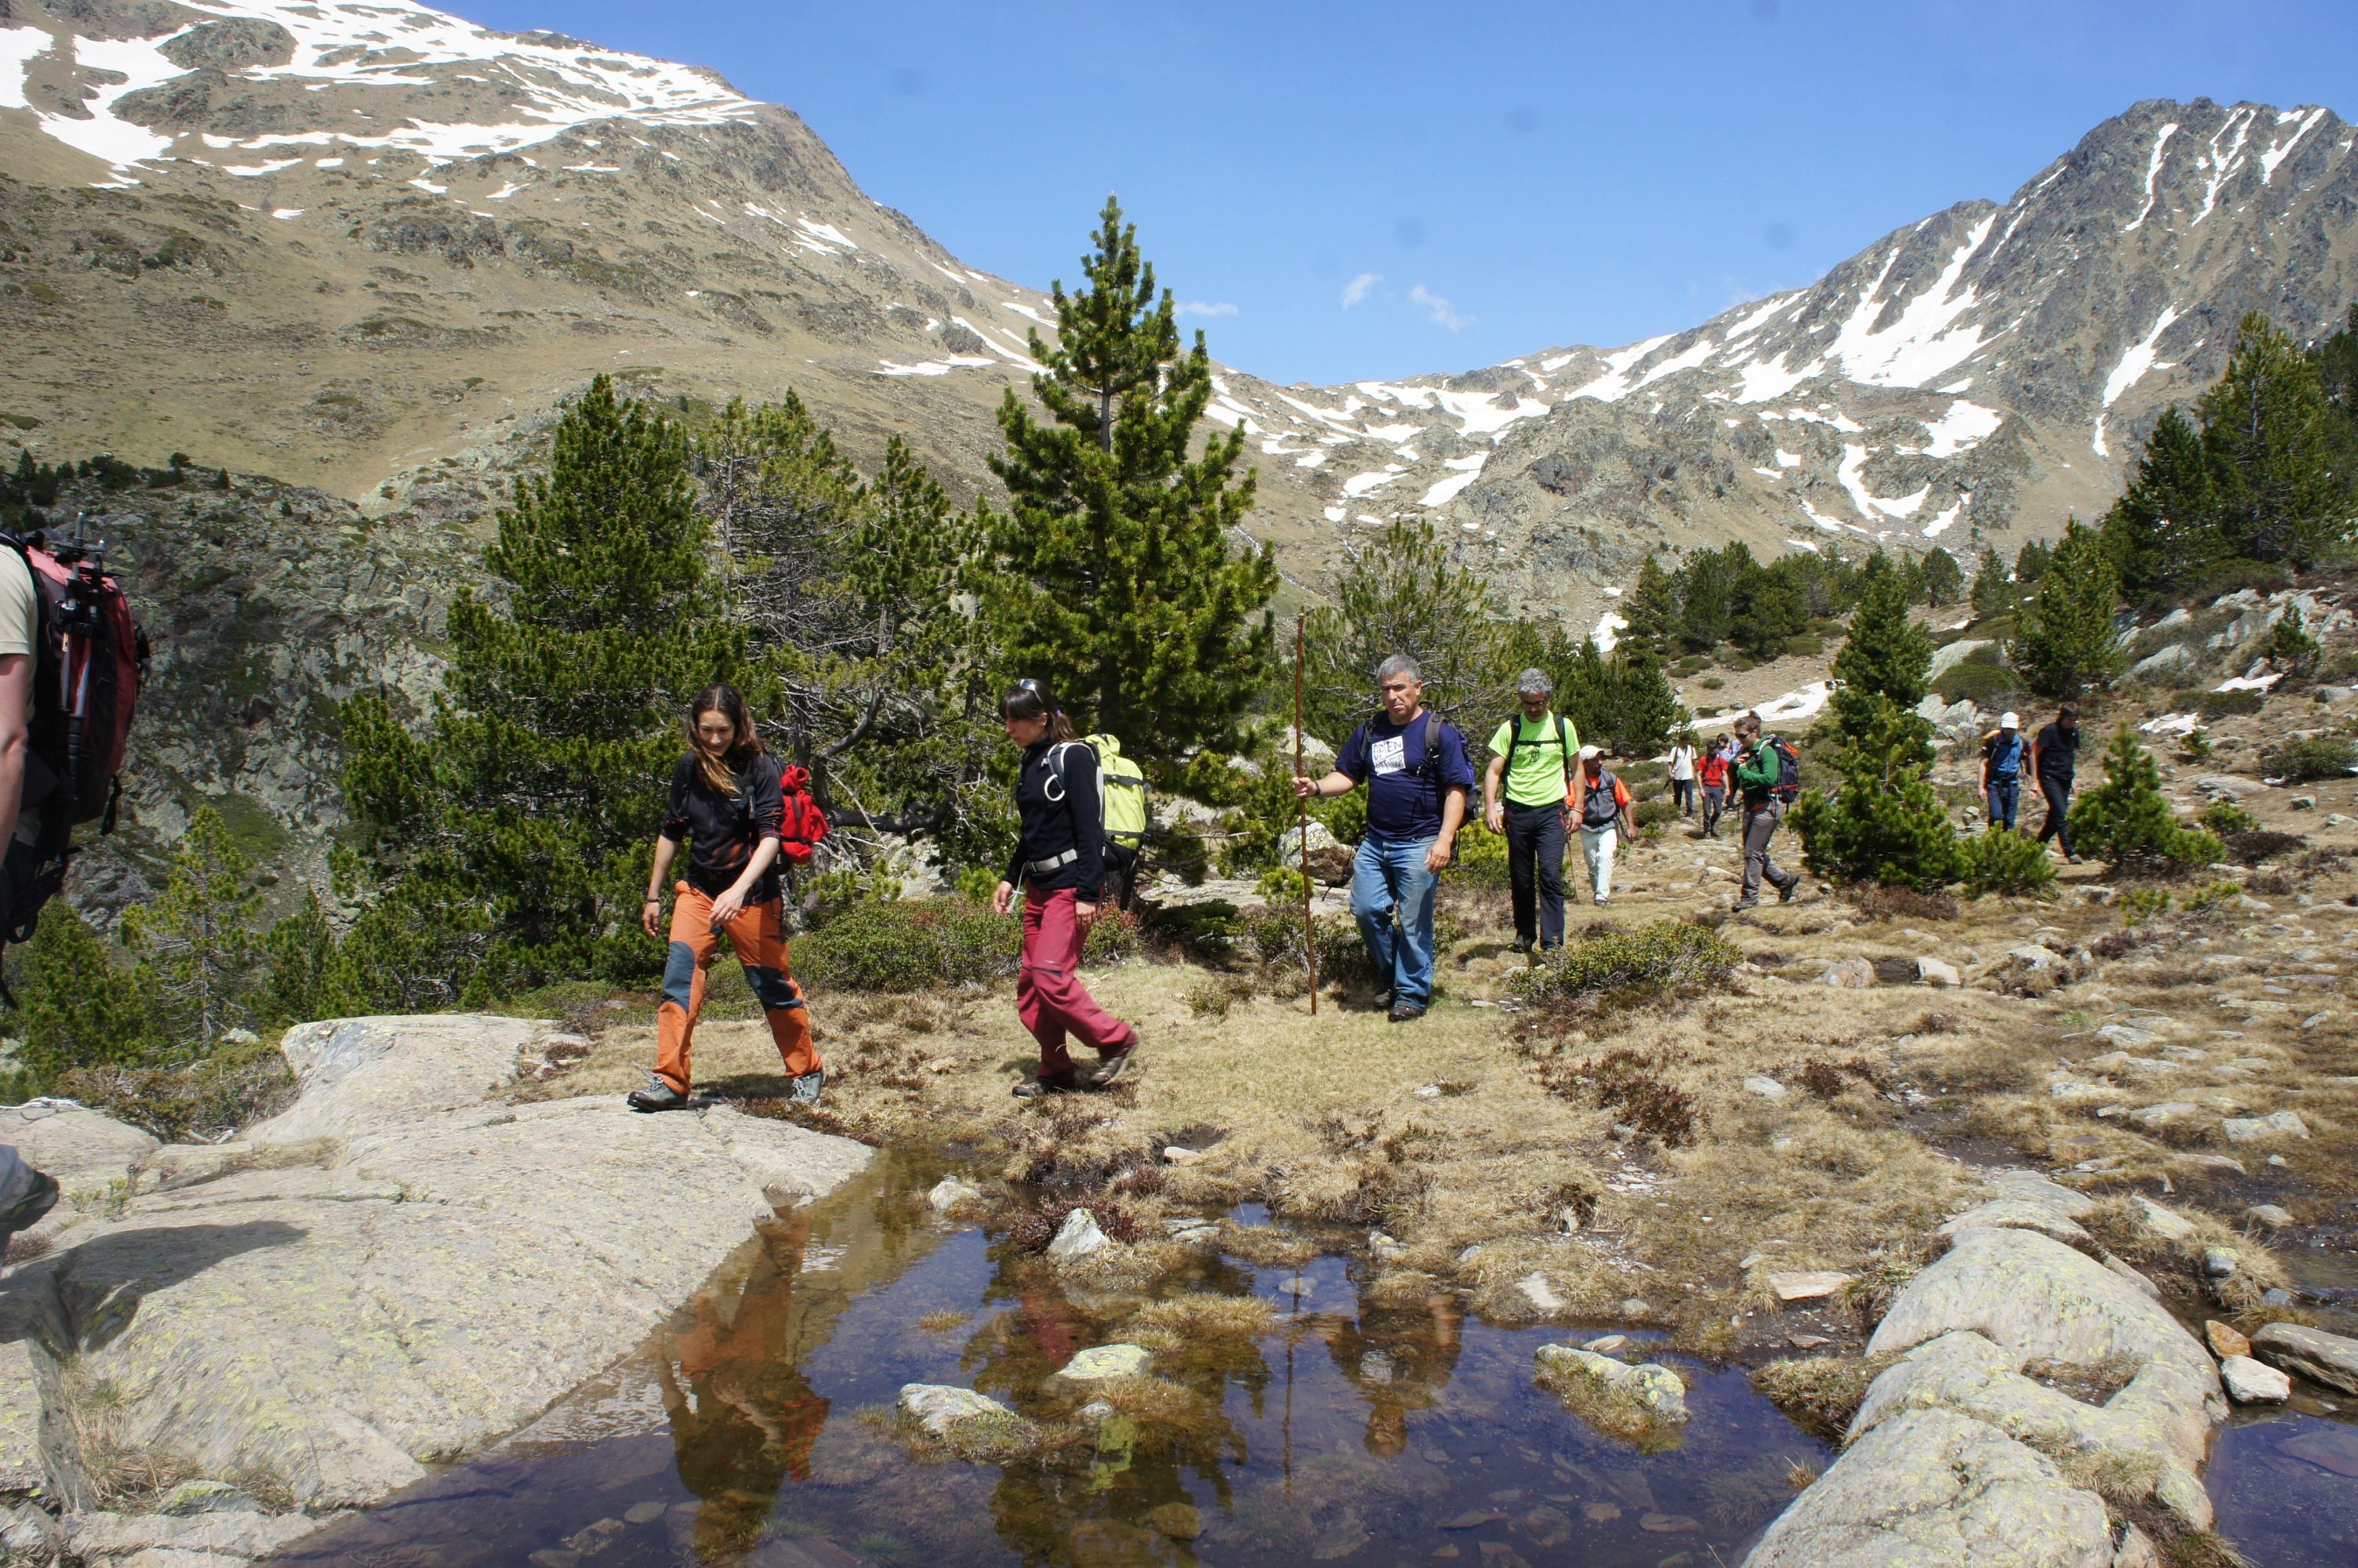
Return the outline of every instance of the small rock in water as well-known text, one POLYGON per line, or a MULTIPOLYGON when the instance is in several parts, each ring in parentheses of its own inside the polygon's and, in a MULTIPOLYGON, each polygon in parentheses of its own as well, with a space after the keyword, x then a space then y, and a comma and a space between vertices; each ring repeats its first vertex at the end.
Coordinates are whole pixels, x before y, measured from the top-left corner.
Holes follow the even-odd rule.
POLYGON ((1012 1413, 1007 1407, 974 1390, 957 1386, 913 1383, 903 1387, 898 1399, 901 1411, 917 1421, 930 1433, 940 1435, 958 1422, 980 1417, 1006 1417, 1012 1413))
POLYGON ((1593 1523, 1610 1523, 1621 1518, 1623 1510, 1616 1504, 1608 1502, 1590 1502, 1583 1506, 1582 1511, 1585 1518, 1593 1523))
POLYGON ((1285 1292, 1306 1296, 1314 1293, 1317 1281, 1306 1276, 1298 1274, 1279 1281, 1277 1288, 1285 1292))
POLYGON ((1161 1505, 1147 1511, 1141 1520, 1151 1529, 1168 1539, 1181 1541, 1194 1541, 1202 1534, 1202 1525, 1199 1511, 1193 1504, 1174 1502, 1161 1505))
POLYGON ((2245 1356, 2230 1356, 2221 1362, 2221 1376, 2230 1396, 2237 1404, 2278 1403, 2290 1399, 2290 1379, 2283 1372, 2245 1356))
POLYGON ((1138 1345, 1112 1344, 1084 1349, 1076 1354, 1055 1376, 1067 1382, 1089 1383, 1111 1380, 1142 1374, 1152 1359, 1152 1353, 1138 1345))
POLYGON ((1442 1530, 1455 1531, 1479 1528, 1487 1525, 1505 1522, 1508 1517, 1504 1512, 1495 1509, 1467 1511, 1441 1525, 1442 1530))
POLYGON ((2331 1426, 2323 1430, 2312 1430, 2276 1444, 2277 1451, 2342 1476, 2358 1479, 2358 1431, 2331 1426))
POLYGON ((1047 1249, 1048 1256, 1056 1262, 1076 1261, 1097 1254, 1113 1244, 1098 1224, 1092 1213, 1085 1208, 1076 1208, 1071 1212, 1047 1249))
POLYGON ((1639 1525, 1640 1530, 1653 1533, 1684 1533, 1701 1529, 1699 1521, 1690 1517, 1660 1513, 1650 1513, 1640 1517, 1639 1525))
POLYGON ((2320 1330, 2285 1323, 2267 1324, 2252 1336, 2255 1355, 2268 1363, 2348 1393, 2358 1393, 2358 1340, 2320 1330))
POLYGON ((1622 1334, 1610 1334, 1584 1343, 1582 1348, 1599 1355, 1616 1355, 1632 1343, 1629 1336, 1622 1334))
POLYGON ((945 1178, 930 1190, 928 1196, 929 1205, 936 1212, 946 1214, 962 1204, 979 1201, 983 1195, 978 1188, 957 1177, 951 1176, 945 1178))
POLYGON ((666 1505, 658 1500, 646 1500, 633 1505, 625 1511, 622 1517, 629 1524, 641 1525, 650 1523, 663 1517, 666 1510, 666 1505))
POLYGON ((2294 1217, 2288 1210, 2274 1204, 2263 1204, 2250 1206, 2244 1212, 2247 1218, 2274 1229, 2282 1228, 2294 1223, 2294 1217))
POLYGON ((1806 1271, 1768 1274, 1767 1283, 1781 1303, 1825 1299, 1839 1292, 1854 1281, 1854 1275, 1835 1271, 1806 1271))
POLYGON ((2209 1319, 2203 1325, 2205 1339, 2213 1355, 2223 1359, 2236 1357, 2250 1357, 2252 1353, 2251 1340, 2245 1336, 2229 1325, 2209 1319))
POLYGON ((1392 1357, 1383 1351, 1368 1351, 1360 1357, 1359 1372, 1363 1381, 1381 1385, 1389 1385, 1394 1380, 1395 1366, 1392 1357))

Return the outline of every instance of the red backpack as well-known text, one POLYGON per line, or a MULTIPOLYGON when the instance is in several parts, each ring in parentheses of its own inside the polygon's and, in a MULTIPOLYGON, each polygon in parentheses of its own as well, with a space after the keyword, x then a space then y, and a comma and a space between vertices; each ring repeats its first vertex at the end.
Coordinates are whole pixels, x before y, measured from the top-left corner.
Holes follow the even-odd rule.
POLYGON ((783 810, 781 824, 782 857, 790 863, 800 867, 810 863, 816 845, 825 838, 830 827, 808 788, 811 776, 808 768, 796 764, 785 766, 780 778, 783 810))
POLYGON ((102 834, 113 831, 121 792, 120 773, 138 697, 149 668, 150 644, 116 580, 104 570, 103 544, 51 543, 37 531, 22 538, 0 533, 0 539, 24 560, 33 581, 37 608, 34 688, 21 809, 39 812, 40 832, 28 852, 21 838, 8 846, 7 908, 0 912, 0 943, 28 940, 42 906, 59 890, 72 852, 71 829, 96 819, 102 834))

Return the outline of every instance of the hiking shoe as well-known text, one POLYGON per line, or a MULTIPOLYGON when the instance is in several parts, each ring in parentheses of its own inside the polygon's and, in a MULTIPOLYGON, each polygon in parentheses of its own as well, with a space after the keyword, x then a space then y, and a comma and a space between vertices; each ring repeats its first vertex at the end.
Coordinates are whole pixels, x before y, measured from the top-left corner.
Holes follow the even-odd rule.
POLYGON ((1074 1092, 1076 1087, 1074 1079, 1068 1077, 1056 1079, 1037 1078, 1019 1083, 1011 1090, 1015 1098, 1028 1100, 1046 1096, 1074 1092))
POLYGON ((2082 857, 2075 853, 2070 854, 2066 857, 2068 864, 2077 865, 2082 863, 2082 857))
POLYGON ((1389 1010, 1389 1021, 1395 1023, 1412 1022, 1424 1016, 1427 1008, 1407 1003, 1397 1003, 1389 1010))
POLYGON ((1796 897, 1801 879, 1796 877, 1779 889, 1779 903, 1790 903, 1796 897))
POLYGON ((1137 1048, 1139 1042, 1135 1033, 1130 1043, 1120 1051, 1101 1057, 1089 1087, 1093 1090, 1103 1090, 1111 1087, 1122 1074, 1137 1048))
POLYGON ((59 1184, 54 1176, 35 1170, 36 1186, 27 1196, 0 1216, 0 1254, 5 1254, 7 1244, 15 1235, 34 1226, 53 1208, 60 1194, 59 1184))
POLYGON ((1396 994, 1392 988, 1385 988, 1378 992, 1376 999, 1379 1009, 1389 1011, 1392 1006, 1396 994))
POLYGON ((1731 906, 1731 913, 1741 913, 1752 910, 1758 907, 1758 897, 1747 897, 1740 899, 1731 906))
POLYGON ((790 1096, 795 1103, 814 1106, 819 1103, 826 1081, 826 1073, 822 1067, 795 1077, 790 1096))
POLYGON ((634 1111, 647 1113, 684 1108, 689 1103, 688 1096, 675 1088, 666 1082, 659 1078, 652 1080, 648 1087, 633 1092, 627 1097, 626 1103, 634 1111))

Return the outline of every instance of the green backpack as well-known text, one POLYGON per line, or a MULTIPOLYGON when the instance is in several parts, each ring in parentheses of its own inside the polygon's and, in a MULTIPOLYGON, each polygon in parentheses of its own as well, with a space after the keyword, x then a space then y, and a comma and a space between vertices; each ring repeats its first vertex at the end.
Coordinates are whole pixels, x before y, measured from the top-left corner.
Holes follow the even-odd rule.
MULTIPOLYGON (((1088 746, 1098 762, 1102 831, 1108 847, 1133 857, 1141 850, 1150 827, 1148 784, 1138 764, 1121 754, 1120 740, 1109 734, 1097 732, 1076 743, 1088 746)), ((1063 746, 1052 748, 1047 760, 1061 794, 1065 773, 1062 759, 1063 746)))

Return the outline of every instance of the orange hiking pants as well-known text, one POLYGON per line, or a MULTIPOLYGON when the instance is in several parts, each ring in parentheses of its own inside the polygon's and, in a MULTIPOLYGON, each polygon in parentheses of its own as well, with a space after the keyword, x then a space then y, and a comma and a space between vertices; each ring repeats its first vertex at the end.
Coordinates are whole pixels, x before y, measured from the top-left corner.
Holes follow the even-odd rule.
POLYGON ((684 1096, 692 1088, 690 1060, 693 1033, 704 996, 708 969, 724 933, 763 1008, 789 1076, 799 1076, 820 1068, 802 991, 791 976, 780 898, 746 905, 725 927, 716 931, 712 918, 713 898, 683 882, 677 884, 658 1021, 658 1076, 684 1096))

